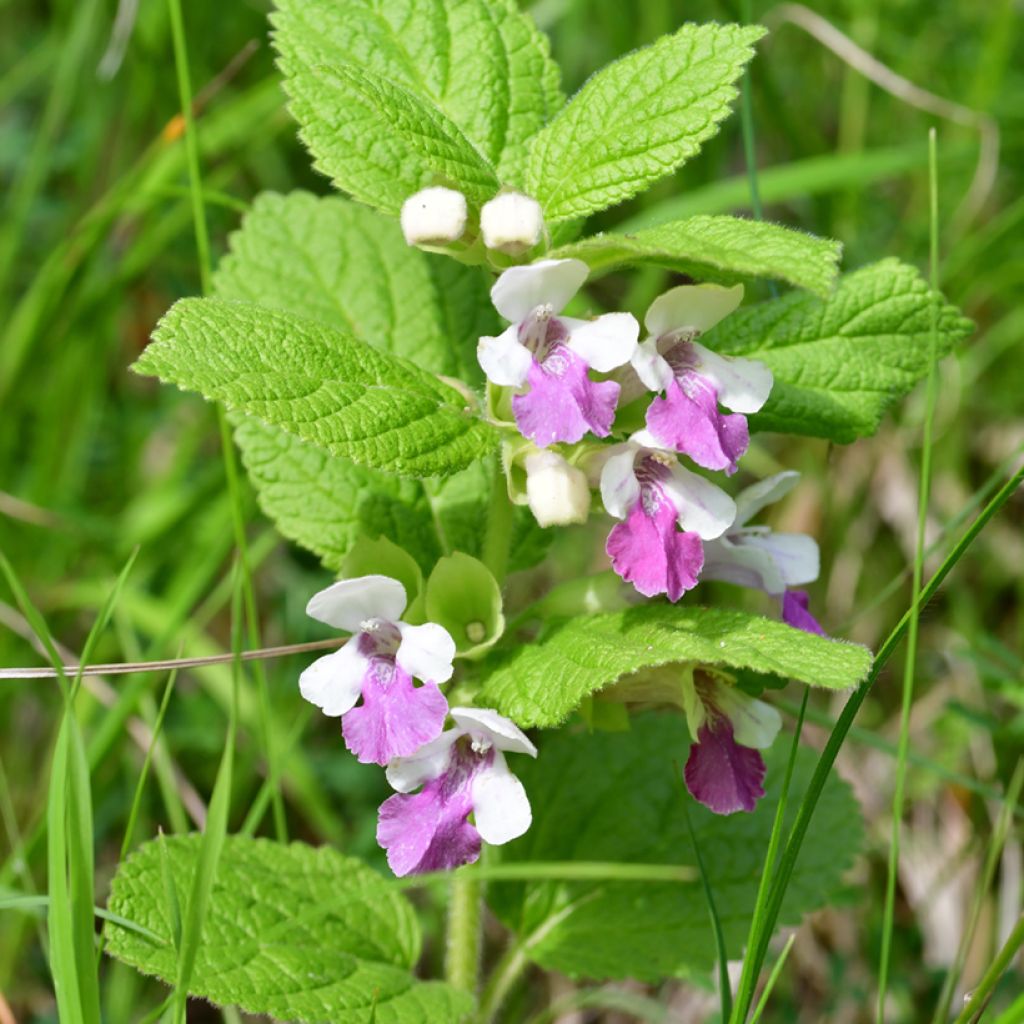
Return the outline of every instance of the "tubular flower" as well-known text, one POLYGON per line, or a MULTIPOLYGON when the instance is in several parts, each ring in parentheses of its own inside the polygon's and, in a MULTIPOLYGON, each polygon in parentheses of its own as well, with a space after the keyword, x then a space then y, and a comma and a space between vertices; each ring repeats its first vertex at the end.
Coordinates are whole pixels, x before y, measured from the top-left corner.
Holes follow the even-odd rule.
POLYGON ((609 435, 621 386, 613 381, 593 382, 587 371, 608 372, 629 362, 636 349, 640 325, 627 313, 611 313, 586 321, 558 315, 587 278, 588 268, 581 260, 546 260, 505 270, 490 292, 496 309, 512 325, 497 337, 481 337, 477 357, 488 379, 496 385, 526 389, 512 398, 513 415, 520 432, 542 448, 556 442, 576 443, 589 431, 600 437, 609 435))
POLYGON ((313 596, 306 609, 310 617, 353 634, 341 649, 318 659, 301 674, 299 682, 301 695, 331 717, 341 716, 344 741, 360 762, 382 764, 412 753, 441 733, 448 706, 437 685, 452 678, 455 644, 448 632, 438 624, 409 625, 399 619, 407 605, 406 591, 400 582, 385 576, 371 575, 338 582, 313 596), (423 680, 423 686, 414 687, 413 678, 423 680))
POLYGON ((693 742, 684 772, 686 785, 693 797, 717 814, 727 815, 739 811, 753 811, 759 798, 764 797, 765 764, 759 751, 771 745, 781 726, 780 716, 773 707, 738 690, 734 686, 706 673, 695 671, 684 689, 685 710, 693 742))
POLYGON ((478 860, 482 841, 499 846, 527 832, 533 817, 524 787, 507 767, 503 751, 524 753, 536 758, 536 748, 512 722, 490 709, 451 708, 454 726, 410 756, 396 759, 387 768, 387 780, 398 792, 380 806, 376 840, 386 851, 389 865, 397 876, 452 868, 478 860))
POLYGON ((828 635, 809 611, 809 597, 806 591, 800 590, 788 590, 782 597, 782 617, 784 622, 795 628, 824 637, 828 635))
POLYGON ((485 246, 513 255, 520 255, 538 244, 544 227, 543 214, 539 203, 530 197, 516 192, 508 192, 499 195, 482 206, 480 216, 480 224, 485 246))
POLYGON ((544 528, 554 525, 564 525, 586 522, 590 507, 590 488, 585 474, 558 454, 549 451, 531 452, 525 459, 527 502, 539 525, 544 528))
POLYGON ((673 288, 654 301, 646 314, 645 325, 650 335, 637 349, 631 361, 633 368, 647 388, 665 394, 651 402, 646 415, 647 430, 637 439, 651 447, 664 448, 686 454, 701 467, 733 473, 750 440, 745 414, 757 412, 765 404, 774 382, 770 370, 760 361, 720 356, 694 341, 735 309, 743 297, 742 285, 731 288, 705 284, 673 288), (720 413, 719 404, 733 411, 733 415, 720 413))
POLYGON ((733 500, 717 487, 681 466, 674 455, 652 450, 630 441, 607 459, 601 473, 601 495, 607 512, 624 522, 617 524, 610 533, 605 547, 616 573, 647 597, 665 593, 674 602, 697 583, 704 561, 702 541, 719 537, 732 523, 736 510, 733 500))
POLYGON ((406 242, 410 245, 431 245, 440 246, 457 241, 464 233, 467 220, 467 202, 462 192, 438 186, 423 189, 404 201, 400 214, 400 223, 406 242))

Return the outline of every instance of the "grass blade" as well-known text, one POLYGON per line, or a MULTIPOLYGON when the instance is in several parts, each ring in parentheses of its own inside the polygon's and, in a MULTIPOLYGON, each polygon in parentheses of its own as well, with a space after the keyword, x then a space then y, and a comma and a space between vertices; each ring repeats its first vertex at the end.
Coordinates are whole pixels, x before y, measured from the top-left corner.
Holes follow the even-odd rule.
POLYGON ((1022 915, 1004 945, 986 971, 978 985, 974 990, 959 1016, 955 1019, 954 1024, 966 1024, 979 1018, 1000 979, 1024 944, 1024 915, 1022 915))
POLYGON ((779 957, 774 964, 761 996, 750 1020, 750 1024, 757 1024, 763 1013, 776 983, 781 973, 782 969, 795 941, 796 933, 794 932, 787 941, 779 957))
MULTIPOLYGON (((895 782, 892 810, 892 827, 885 894, 877 1005, 877 1021, 884 1022, 894 920, 896 878, 898 867, 909 737, 910 713, 912 704, 916 664, 919 622, 919 600, 921 594, 928 506, 930 491, 933 424, 937 393, 937 306, 932 306, 930 351, 918 502, 918 518, 912 586, 912 604, 903 680, 895 782)), ((933 127, 929 134, 930 277, 932 289, 938 289, 938 214, 936 133, 933 127)))

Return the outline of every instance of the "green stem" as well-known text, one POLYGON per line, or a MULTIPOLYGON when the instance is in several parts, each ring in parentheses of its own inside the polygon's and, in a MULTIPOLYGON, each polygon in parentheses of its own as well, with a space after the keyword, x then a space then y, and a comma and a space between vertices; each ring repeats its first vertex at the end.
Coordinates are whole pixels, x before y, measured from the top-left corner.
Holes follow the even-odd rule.
MULTIPOLYGON (((923 447, 918 502, 918 518, 912 588, 912 609, 904 669, 894 792, 892 808, 892 825, 885 894, 877 1005, 877 1019, 880 1024, 884 1022, 894 918, 896 878, 898 866, 909 738, 910 713, 913 699, 919 628, 919 604, 922 582, 928 504, 930 489, 933 423, 937 394, 937 302, 931 306, 931 332, 925 418, 923 430, 923 447)), ((936 136, 934 128, 929 133, 930 260, 931 287, 938 289, 938 233, 936 136)))
POLYGON ((507 572, 512 527, 513 507, 508 495, 503 464, 499 458, 493 480, 487 516, 481 559, 499 583, 502 583, 507 572))
POLYGON ((996 985, 1024 943, 1024 915, 1022 915, 1005 943, 975 989, 960 1015, 955 1019, 954 1024, 965 1024, 976 1019, 987 1003, 996 985))
POLYGON ((478 985, 480 958, 483 889, 480 882, 470 878, 456 876, 451 882, 448 918, 445 976, 449 984, 456 988, 476 994, 478 985))
POLYGON ((479 1020, 485 1024, 492 1024, 509 993, 529 964, 525 951, 526 945, 521 941, 514 941, 494 967, 481 996, 479 1012, 479 1020))

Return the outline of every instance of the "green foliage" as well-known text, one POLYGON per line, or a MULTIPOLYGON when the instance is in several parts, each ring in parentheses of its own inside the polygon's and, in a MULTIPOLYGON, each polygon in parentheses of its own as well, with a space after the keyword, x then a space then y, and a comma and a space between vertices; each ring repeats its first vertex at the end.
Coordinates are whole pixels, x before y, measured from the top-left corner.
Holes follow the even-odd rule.
MULTIPOLYGON (((405 898, 365 865, 332 850, 229 835, 214 883, 189 991, 221 1005, 237 1005, 247 1012, 271 1015, 282 1020, 363 1024, 373 1017, 380 1024, 431 1024, 439 1019, 457 1021, 472 1008, 471 998, 438 983, 419 983, 411 973, 420 953, 421 937, 416 915, 405 898)), ((151 840, 120 866, 112 884, 109 910, 143 926, 166 941, 159 947, 137 932, 109 923, 106 930, 108 951, 122 961, 168 982, 175 980, 176 959, 168 910, 162 897, 158 843, 151 840)), ((178 892, 187 889, 197 861, 201 837, 192 835, 164 839, 171 875, 178 892)))
POLYGON ((757 358, 770 366, 776 379, 768 404, 750 420, 752 429, 811 435, 845 443, 875 433, 888 406, 907 393, 927 371, 930 356, 932 308, 938 302, 937 355, 942 358, 970 333, 974 325, 928 286, 915 269, 894 259, 886 259, 843 277, 834 293, 825 300, 797 293, 735 312, 706 336, 708 346, 724 354, 757 358))
POLYGON ((493 196, 498 186, 495 170, 486 162, 454 123, 420 96, 397 85, 364 66, 349 64, 297 69, 286 81, 291 111, 300 125, 300 136, 314 157, 314 166, 350 195, 387 213, 397 214, 406 198, 426 186, 442 185, 462 191, 471 202, 481 203, 493 196))
POLYGON ((775 278, 826 296, 835 282, 841 247, 839 243, 789 229, 777 224, 727 216, 698 216, 627 234, 605 233, 563 246, 550 254, 555 258, 577 258, 585 261, 594 272, 608 271, 623 263, 648 263, 663 266, 701 280, 729 283, 745 278, 775 278))
POLYGON ((852 687, 864 678, 871 665, 871 652, 859 645, 817 637, 772 620, 739 611, 651 603, 620 612, 575 617, 555 624, 533 643, 493 657, 480 699, 525 727, 558 725, 583 699, 629 673, 678 662, 693 662, 730 669, 751 669, 791 678, 813 685, 837 689, 852 687))
POLYGON ((137 372, 154 375, 288 430, 304 440, 369 467, 418 476, 446 475, 458 471, 494 449, 498 432, 468 412, 464 395, 405 360, 389 357, 343 333, 312 320, 248 304, 214 299, 180 300, 159 323, 150 345, 134 367, 137 372))
POLYGON ((352 62, 419 95, 447 116, 499 173, 505 184, 521 185, 526 141, 565 103, 559 85, 559 68, 550 58, 547 40, 511 0, 464 0, 456 5, 439 0, 418 0, 400 5, 371 0, 354 0, 341 4, 327 0, 277 0, 278 12, 271 17, 276 29, 274 37, 287 81, 315 74, 322 68, 352 62))
POLYGON ((528 192, 541 202, 548 220, 554 222, 583 216, 629 199, 697 153, 701 144, 717 132, 717 124, 726 117, 737 92, 733 85, 753 55, 752 44, 765 33, 759 26, 686 24, 672 35, 624 57, 595 74, 565 108, 530 141, 526 183, 528 192))
MULTIPOLYGON (((592 860, 627 863, 696 865, 684 812, 685 801, 702 854, 729 954, 741 955, 788 754, 787 744, 778 742, 767 754, 766 796, 753 812, 720 817, 690 799, 680 776, 691 741, 682 716, 661 714, 636 717, 630 733, 561 733, 544 736, 537 761, 518 768, 536 815, 530 832, 504 850, 504 859, 518 862, 592 860)), ((709 970, 716 954, 700 884, 602 882, 546 882, 492 885, 489 898, 498 915, 516 931, 528 957, 545 968, 593 978, 635 978, 649 982, 709 970)), ((826 785, 817 812, 815 839, 803 849, 788 891, 783 916, 787 924, 828 901, 863 841, 860 812, 848 786, 833 776, 826 785)), ((794 809, 807 785, 816 760, 813 751, 802 749, 797 758, 788 807, 794 809)))

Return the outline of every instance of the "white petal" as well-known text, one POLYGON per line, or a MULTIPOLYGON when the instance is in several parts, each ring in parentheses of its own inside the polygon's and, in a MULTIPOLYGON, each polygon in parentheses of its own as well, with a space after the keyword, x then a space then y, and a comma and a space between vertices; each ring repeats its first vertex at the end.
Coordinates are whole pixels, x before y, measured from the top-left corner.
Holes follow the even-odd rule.
POLYGON ((444 683, 451 678, 453 671, 452 663, 456 649, 454 641, 446 629, 439 624, 429 623, 413 626, 400 621, 397 625, 402 639, 396 653, 396 661, 399 667, 412 676, 425 682, 444 683))
POLYGON ((395 622, 405 609, 407 599, 405 589, 399 581, 382 575, 368 575, 340 581, 314 595, 307 604, 306 611, 308 615, 324 623, 349 632, 359 631, 362 622, 375 617, 395 622))
POLYGON ((679 512, 679 524, 685 531, 695 532, 704 540, 710 540, 721 536, 733 522, 736 514, 736 507, 731 497, 715 485, 677 463, 671 466, 671 475, 664 485, 679 512))
POLYGON ((480 213, 480 224, 485 246, 515 255, 525 252, 539 242, 544 225, 542 209, 537 201, 528 196, 515 192, 507 192, 499 195, 482 206, 480 213))
POLYGON ((471 789, 475 826, 483 841, 492 845, 501 845, 521 836, 529 829, 532 819, 530 803, 522 783, 508 769, 503 758, 499 752, 492 767, 476 776, 471 789))
POLYGON ((451 716, 464 733, 487 737, 497 749, 528 754, 536 758, 537 752, 535 746, 515 724, 492 709, 480 708, 458 707, 449 709, 451 716))
POLYGON ((704 333, 736 309, 743 299, 743 285, 738 285, 728 288, 712 284, 685 285, 674 288, 654 300, 645 317, 645 327, 656 338, 676 331, 704 333))
POLYGON ((467 204, 464 195, 460 192, 442 187, 430 187, 414 194, 405 200, 400 213, 400 224, 407 243, 411 245, 424 244, 442 245, 456 240, 464 233, 467 217, 467 204))
POLYGON ((559 313, 585 282, 589 272, 588 266, 579 259, 544 260, 528 265, 509 268, 499 278, 491 290, 491 298, 496 309, 508 321, 518 323, 524 319, 538 306, 549 305, 555 314, 559 313))
POLYGON ((815 581, 818 577, 820 570, 820 555, 817 542, 811 537, 803 534, 771 533, 765 535, 756 534, 743 537, 743 545, 764 551, 771 557, 777 567, 786 586, 797 586, 815 581))
POLYGON ((732 723, 735 741, 744 746, 759 749, 766 749, 771 746, 781 727, 781 717, 776 709, 763 701, 752 698, 730 686, 722 685, 715 694, 732 723))
POLYGON ((727 408, 737 413, 750 414, 762 409, 770 394, 773 384, 773 375, 766 365, 760 361, 738 357, 723 357, 699 344, 692 343, 700 359, 699 371, 713 382, 718 390, 718 401, 727 408))
POLYGON ((527 502, 539 525, 544 528, 554 525, 566 525, 586 522, 591 502, 590 488, 585 474, 556 453, 547 451, 529 453, 525 459, 527 502))
POLYGON ((669 386, 674 376, 670 366, 657 349, 657 339, 652 336, 639 344, 631 360, 633 368, 643 383, 649 390, 657 392, 663 391, 669 386))
POLYGON ((588 366, 599 372, 606 373, 629 362, 636 351, 640 328, 635 318, 629 313, 609 313, 588 321, 562 317, 561 322, 569 332, 568 347, 585 361, 588 366))
POLYGON ((797 471, 788 470, 764 479, 743 490, 736 499, 737 515, 734 527, 743 526, 752 519, 766 506, 779 500, 792 490, 801 476, 797 471))
POLYGON ((620 519, 625 519, 640 496, 640 486, 635 474, 634 467, 637 450, 635 446, 627 444, 617 453, 607 458, 601 471, 600 487, 603 504, 610 515, 620 519))
POLYGON ((720 580, 752 589, 759 589, 769 594, 780 595, 785 591, 786 585, 773 558, 765 551, 740 544, 734 544, 725 538, 705 542, 704 547, 704 563, 701 573, 701 580, 720 580))
POLYGON ((525 382, 532 362, 532 356, 527 348, 520 343, 518 337, 518 324, 514 324, 496 337, 484 336, 479 339, 477 350, 478 361, 486 376, 492 383, 504 386, 519 387, 525 382))
POLYGON ((341 649, 316 660, 301 673, 299 680, 300 692, 303 698, 317 706, 329 717, 337 717, 345 714, 355 705, 360 696, 368 660, 358 650, 359 637, 351 637, 341 649))
POLYGON ((408 793, 424 783, 440 776, 447 769, 453 744, 463 733, 458 729, 450 729, 426 744, 411 756, 394 758, 386 767, 386 777, 389 784, 399 793, 408 793))

